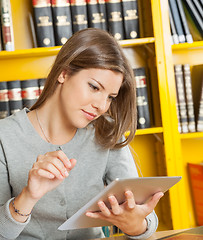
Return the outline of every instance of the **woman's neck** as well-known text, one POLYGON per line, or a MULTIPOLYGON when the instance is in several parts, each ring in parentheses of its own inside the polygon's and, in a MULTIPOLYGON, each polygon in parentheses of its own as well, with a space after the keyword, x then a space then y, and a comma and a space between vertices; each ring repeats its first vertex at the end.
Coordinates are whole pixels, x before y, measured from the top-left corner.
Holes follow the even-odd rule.
POLYGON ((70 141, 74 136, 77 130, 76 128, 73 128, 68 125, 66 120, 64 119, 63 114, 57 106, 57 105, 53 106, 53 104, 49 104, 49 102, 48 102, 43 105, 43 106, 28 113, 28 117, 30 120, 32 124, 40 136, 46 141, 56 145, 62 145, 70 141))

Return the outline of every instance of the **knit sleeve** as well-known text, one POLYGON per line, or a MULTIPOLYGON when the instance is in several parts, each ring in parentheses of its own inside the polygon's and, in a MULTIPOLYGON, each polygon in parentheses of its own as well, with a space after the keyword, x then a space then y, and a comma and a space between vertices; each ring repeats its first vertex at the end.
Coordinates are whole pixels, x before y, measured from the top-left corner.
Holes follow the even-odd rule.
POLYGON ((144 233, 137 236, 131 236, 126 234, 126 236, 130 239, 143 240, 147 239, 157 230, 158 224, 158 220, 157 216, 154 211, 153 212, 149 214, 146 218, 147 222, 147 229, 144 233))
POLYGON ((13 198, 9 200, 4 204, 4 205, 0 207, 0 239, 16 239, 23 230, 28 223, 29 223, 31 216, 29 216, 25 223, 18 222, 14 219, 13 218, 11 214, 9 209, 9 205, 13 198))
POLYGON ((17 238, 24 228, 28 223, 30 219, 29 217, 25 223, 23 223, 17 222, 12 216, 9 209, 9 205, 12 200, 11 191, 11 187, 9 183, 9 177, 8 168, 5 155, 4 154, 2 143, 0 141, 0 239, 13 239, 17 238))

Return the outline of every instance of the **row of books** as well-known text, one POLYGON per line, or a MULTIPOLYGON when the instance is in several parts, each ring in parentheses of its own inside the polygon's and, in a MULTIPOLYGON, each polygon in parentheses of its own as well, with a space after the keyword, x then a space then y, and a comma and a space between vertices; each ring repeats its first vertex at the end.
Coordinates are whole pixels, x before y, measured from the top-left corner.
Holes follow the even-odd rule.
MULTIPOLYGON (((42 90, 44 85, 45 79, 31 79, 29 80, 25 80, 21 81, 17 80, 16 81, 0 82, 0 118, 4 118, 25 107, 31 107, 35 102, 38 98, 42 90)), ((146 75, 145 68, 143 67, 134 69, 134 72, 136 84, 137 105, 138 119, 138 129, 150 128, 151 124, 150 120, 149 103, 146 75)))
POLYGON ((139 17, 137 0, 70 0, 32 0, 34 12, 34 22, 36 39, 38 47, 54 46, 63 45, 72 34, 82 29, 90 27, 103 29, 110 32, 117 40, 126 39, 133 39, 139 37, 139 17))
MULTIPOLYGON (((70 0, 32 0, 33 10, 34 14, 29 13, 30 24, 34 45, 34 47, 47 47, 63 45, 72 34, 82 29, 91 27, 92 28, 98 28, 103 29, 111 33, 117 40, 140 38, 138 5, 137 0, 70 0)), ((1 17, 0 26, 0 50, 14 51, 14 39, 11 6, 10 0, 0 0, 1 9, 0 13, 1 17)))
POLYGON ((202 40, 203 38, 203 1, 201 0, 169 0, 169 18, 170 22, 171 34, 172 44, 184 43, 185 42, 192 43, 194 39, 195 41, 202 40))
POLYGON ((45 79, 32 79, 28 80, 24 80, 22 81, 18 80, 5 82, 0 82, 0 119, 2 119, 20 110, 25 107, 29 108, 30 107, 35 103, 42 91, 44 86, 45 79))
POLYGON ((196 91, 199 90, 200 92, 199 94, 197 93, 200 97, 199 102, 198 100, 197 112, 194 111, 193 91, 192 86, 192 82, 190 66, 189 64, 180 65, 182 64, 178 64, 174 66, 174 68, 176 85, 177 99, 177 115, 179 119, 179 132, 183 133, 194 132, 199 131, 197 132, 202 132, 203 130, 203 76, 201 76, 201 89, 196 89, 196 91))

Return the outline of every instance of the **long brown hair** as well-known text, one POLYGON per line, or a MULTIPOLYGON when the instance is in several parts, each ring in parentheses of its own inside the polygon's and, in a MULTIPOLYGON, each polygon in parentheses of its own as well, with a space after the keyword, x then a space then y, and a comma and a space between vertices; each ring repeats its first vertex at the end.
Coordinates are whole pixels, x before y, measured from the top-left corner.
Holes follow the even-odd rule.
POLYGON ((118 95, 111 105, 107 113, 101 116, 94 121, 95 135, 97 142, 105 148, 120 148, 128 144, 133 139, 136 129, 136 124, 137 120, 136 115, 136 99, 135 82, 132 69, 121 48, 117 41, 107 32, 99 29, 89 28, 77 32, 65 43, 59 52, 52 68, 48 76, 43 90, 37 102, 32 106, 31 111, 43 105, 48 98, 53 94, 58 85, 58 78, 62 71, 66 71, 70 77, 82 70, 91 68, 106 69, 122 73, 123 75, 123 81, 118 95), (122 137, 126 131, 130 131, 128 135, 123 141, 122 137))

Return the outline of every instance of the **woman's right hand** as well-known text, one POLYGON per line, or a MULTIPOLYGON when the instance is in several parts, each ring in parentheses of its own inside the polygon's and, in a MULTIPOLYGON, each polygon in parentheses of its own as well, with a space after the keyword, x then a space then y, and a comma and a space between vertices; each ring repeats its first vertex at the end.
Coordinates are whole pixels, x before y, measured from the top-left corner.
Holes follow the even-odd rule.
POLYGON ((49 152, 44 155, 39 155, 36 162, 34 163, 32 168, 29 173, 28 182, 26 189, 26 191, 30 197, 34 200, 38 200, 48 192, 54 189, 67 177, 68 177, 70 170, 74 167, 76 163, 76 159, 70 159, 70 161, 64 152, 60 150, 61 151, 57 151, 49 152))

